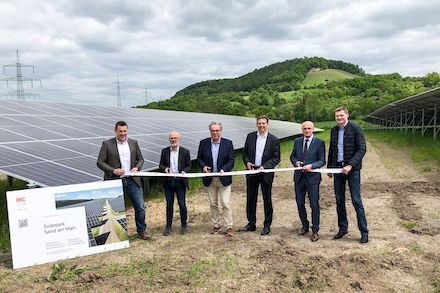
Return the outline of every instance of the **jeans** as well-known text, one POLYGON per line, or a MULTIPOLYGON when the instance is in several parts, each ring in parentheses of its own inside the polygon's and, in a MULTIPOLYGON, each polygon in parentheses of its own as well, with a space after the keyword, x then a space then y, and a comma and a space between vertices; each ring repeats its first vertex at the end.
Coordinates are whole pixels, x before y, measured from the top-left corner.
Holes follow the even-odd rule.
POLYGON ((137 232, 138 234, 142 233, 146 230, 147 226, 145 220, 145 216, 144 197, 142 188, 130 177, 122 177, 123 187, 124 193, 127 195, 131 202, 135 212, 135 220, 137 232))
POLYGON ((351 197, 352 203, 356 211, 358 227, 362 235, 368 233, 367 221, 361 197, 360 178, 360 170, 351 170, 347 175, 343 174, 334 174, 334 187, 336 199, 338 219, 338 224, 340 232, 348 232, 348 224, 345 201, 345 196, 346 182, 348 181, 351 197))
POLYGON ((170 179, 167 183, 165 187, 166 209, 166 226, 171 228, 173 219, 174 198, 174 194, 176 194, 177 199, 180 211, 181 224, 182 228, 187 226, 187 212, 185 196, 186 194, 186 187, 185 182, 181 179, 170 179))

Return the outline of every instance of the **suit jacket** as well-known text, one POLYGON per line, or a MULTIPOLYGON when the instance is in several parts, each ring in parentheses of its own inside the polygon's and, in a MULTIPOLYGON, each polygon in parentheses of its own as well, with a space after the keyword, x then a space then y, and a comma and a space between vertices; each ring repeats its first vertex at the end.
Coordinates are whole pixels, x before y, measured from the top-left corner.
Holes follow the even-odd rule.
MULTIPOLYGON (((217 167, 218 171, 223 169, 226 173, 232 171, 235 162, 235 158, 233 144, 231 140, 226 139, 222 137, 220 141, 219 151, 217 161, 217 167)), ((209 166, 213 171, 213 162, 211 148, 211 138, 207 138, 200 141, 197 160, 199 165, 202 169, 206 166, 209 166)), ((227 186, 232 184, 232 176, 220 176, 219 178, 223 186, 227 186)), ((212 177, 203 177, 202 179, 204 186, 209 186, 212 181, 212 177)))
MULTIPOLYGON (((179 145, 178 162, 178 170, 180 174, 183 171, 187 173, 191 171, 191 163, 190 154, 189 150, 186 149, 180 146, 179 145)), ((166 148, 162 149, 161 154, 159 168, 161 172, 164 172, 167 167, 171 167, 170 160, 170 155, 171 151, 169 146, 166 148)), ((164 187, 166 187, 169 183, 171 179, 170 177, 166 177, 164 181, 164 187)), ((182 178, 185 183, 186 187, 188 187, 188 179, 186 178, 182 178)))
MULTIPOLYGON (((348 165, 352 165, 352 170, 360 170, 362 167, 362 159, 366 152, 366 144, 364 135, 360 126, 353 122, 349 121, 345 127, 344 134, 344 140, 343 144, 344 154, 343 153, 344 159, 344 166, 348 165)), ((328 168, 335 167, 341 167, 337 162, 337 156, 338 150, 337 146, 338 142, 338 132, 339 126, 337 125, 331 129, 330 139, 330 143, 328 157, 328 168)))
MULTIPOLYGON (((304 147, 304 137, 300 137, 295 139, 292 152, 290 158, 291 161, 294 166, 298 161, 303 162, 303 166, 310 164, 312 165, 312 169, 316 169, 321 167, 326 164, 325 157, 325 143, 321 140, 317 138, 313 137, 308 149, 304 155, 303 145, 304 147)), ((299 170, 294 172, 294 181, 297 182, 303 178, 309 182, 309 184, 319 184, 321 180, 321 174, 313 172, 304 172, 299 170)))
MULTIPOLYGON (((116 138, 112 138, 107 140, 103 141, 98 157, 97 161, 97 165, 100 169, 104 171, 104 180, 120 179, 120 177, 112 173, 114 169, 121 168, 121 164, 118 150, 117 145, 116 138)), ((138 145, 137 141, 133 139, 127 138, 128 146, 129 144, 131 158, 130 162, 131 168, 137 167, 139 171, 141 170, 143 165, 144 161, 142 154, 138 145)), ((139 177, 133 177, 136 183, 141 187, 141 181, 139 177)))
MULTIPOLYGON (((266 169, 273 169, 280 161, 280 146, 278 138, 273 135, 269 133, 268 134, 265 147, 262 158, 262 166, 266 169)), ((246 139, 245 144, 243 151, 243 161, 246 166, 248 162, 255 163, 257 132, 253 132, 248 134, 246 139)), ((274 173, 264 173, 263 177, 267 184, 273 183, 274 173)), ((247 175, 248 177, 253 175, 247 175)))

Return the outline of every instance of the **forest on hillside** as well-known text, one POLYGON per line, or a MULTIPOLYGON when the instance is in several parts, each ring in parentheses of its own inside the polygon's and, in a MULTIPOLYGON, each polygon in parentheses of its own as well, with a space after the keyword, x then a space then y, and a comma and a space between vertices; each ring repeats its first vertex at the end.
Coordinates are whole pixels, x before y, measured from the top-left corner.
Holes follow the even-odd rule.
POLYGON ((351 117, 357 119, 393 101, 408 97, 436 87, 440 86, 440 75, 436 73, 430 73, 423 77, 403 77, 398 73, 378 75, 366 74, 359 66, 341 61, 329 60, 318 57, 309 58, 305 57, 272 64, 237 78, 205 81, 191 85, 178 92, 172 98, 162 101, 151 103, 141 108, 173 110, 195 112, 215 113, 254 117, 264 114, 273 119, 300 122, 306 119, 317 121, 333 120, 334 110, 337 106, 344 105, 350 109, 351 117), (311 69, 336 69, 345 71, 358 76, 337 81, 328 80, 323 83, 311 86, 304 86, 303 81, 311 69))

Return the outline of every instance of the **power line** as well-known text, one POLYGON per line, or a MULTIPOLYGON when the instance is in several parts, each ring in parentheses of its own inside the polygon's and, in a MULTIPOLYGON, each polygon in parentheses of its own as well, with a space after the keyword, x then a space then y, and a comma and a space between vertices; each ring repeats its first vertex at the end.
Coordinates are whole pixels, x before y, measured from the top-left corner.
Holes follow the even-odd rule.
POLYGON ((115 84, 116 84, 116 89, 117 103, 117 107, 121 107, 122 106, 121 99, 121 86, 120 88, 121 82, 119 80, 119 73, 117 76, 117 81, 112 83, 115 84))
POLYGON ((24 93, 24 87, 23 82, 25 81, 31 83, 31 87, 33 88, 34 81, 38 81, 40 83, 40 87, 42 88, 42 84, 40 79, 29 78, 22 75, 22 68, 25 67, 32 68, 33 75, 35 74, 34 65, 27 65, 20 63, 19 54, 17 49, 16 52, 16 64, 3 65, 3 72, 6 76, 6 67, 16 67, 16 77, 9 77, 0 79, 0 81, 6 81, 7 86, 9 89, 9 81, 16 81, 16 90, 14 93, 13 91, 6 94, 1 95, 2 98, 16 96, 18 100, 25 100, 25 97, 39 97, 39 94, 31 93, 24 93))

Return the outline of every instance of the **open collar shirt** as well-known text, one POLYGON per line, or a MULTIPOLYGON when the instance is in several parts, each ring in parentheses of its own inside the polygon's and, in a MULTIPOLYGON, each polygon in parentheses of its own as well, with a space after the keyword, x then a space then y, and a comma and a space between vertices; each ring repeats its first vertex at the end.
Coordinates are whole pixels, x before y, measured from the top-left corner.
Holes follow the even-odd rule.
POLYGON ((219 150, 221 138, 219 138, 219 140, 216 144, 211 138, 211 151, 213 163, 213 172, 217 172, 219 171, 217 165, 219 150))
POLYGON ((347 121, 343 127, 338 126, 338 133, 337 154, 337 162, 343 162, 344 160, 344 139, 345 127, 346 127, 348 123, 348 119, 347 121))
POLYGON ((268 135, 268 133, 267 131, 264 135, 260 135, 260 134, 261 133, 257 132, 256 146, 255 159, 255 165, 257 166, 261 166, 262 164, 262 159, 266 143, 268 135))
POLYGON ((178 165, 178 161, 179 153, 180 146, 178 146, 176 150, 173 150, 171 146, 170 149, 170 169, 171 173, 175 174, 179 173, 178 165))
POLYGON ((130 172, 131 168, 131 154, 130 149, 128 143, 128 139, 121 143, 116 137, 117 147, 120 159, 121 164, 121 168, 126 172, 130 172))

